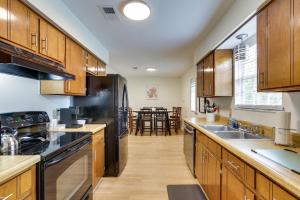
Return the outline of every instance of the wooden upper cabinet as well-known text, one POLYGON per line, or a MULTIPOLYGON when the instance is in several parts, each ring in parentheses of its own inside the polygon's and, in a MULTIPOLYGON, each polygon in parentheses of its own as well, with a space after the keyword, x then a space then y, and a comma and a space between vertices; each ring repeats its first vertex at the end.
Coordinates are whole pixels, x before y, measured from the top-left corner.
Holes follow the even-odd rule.
POLYGON ((66 40, 66 70, 70 73, 75 75, 75 80, 66 81, 66 86, 65 90, 67 94, 81 95, 85 95, 86 93, 86 72, 85 53, 84 49, 72 40, 68 38, 66 40))
POLYGON ((300 47, 300 2, 297 0, 273 0, 270 4, 259 13, 257 17, 257 38, 258 60, 258 90, 293 91, 300 91, 300 53, 299 55, 300 47))
POLYGON ((28 47, 29 45, 28 37, 29 33, 29 11, 27 7, 19 1, 17 0, 12 0, 14 1, 9 1, 10 12, 9 13, 9 20, 10 34, 9 39, 13 42, 24 47, 28 47))
POLYGON ((233 94, 233 53, 232 49, 222 49, 218 50, 215 50, 214 55, 214 96, 232 96, 233 94))
POLYGON ((203 61, 200 61, 197 65, 197 95, 198 97, 203 96, 204 84, 204 65, 203 61))
POLYGON ((294 3, 294 25, 294 43, 293 41, 294 47, 294 63, 293 68, 294 66, 293 73, 293 84, 296 85, 300 85, 300 2, 299 0, 295 0, 294 3))
POLYGON ((66 42, 65 35, 53 26, 43 19, 40 19, 40 53, 51 58, 56 60, 62 63, 65 63, 65 48, 66 42))
POLYGON ((214 96, 214 55, 215 54, 211 53, 204 59, 204 92, 204 96, 214 96))
POLYGON ((266 86, 266 81, 267 75, 266 77, 267 59, 267 14, 267 10, 263 10, 258 14, 257 19, 257 60, 258 72, 258 76, 257 80, 258 90, 262 90, 267 87, 266 86))
POLYGON ((291 0, 275 0, 269 5, 268 10, 268 34, 267 36, 268 40, 267 44, 268 52, 267 56, 268 60, 267 77, 267 87, 269 88, 286 87, 291 85, 291 30, 291 12, 290 14, 291 6, 291 0))
POLYGON ((35 13, 33 11, 29 11, 29 40, 29 47, 32 51, 37 52, 38 52, 39 46, 39 16, 35 13))
POLYGON ((0 11, 1 15, 0 20, 0 38, 2 38, 7 39, 8 37, 8 0, 0 0, 0 11))
POLYGON ((98 71, 98 63, 97 58, 93 55, 87 52, 86 55, 86 60, 87 72, 93 75, 97 75, 98 71))
POLYGON ((231 49, 219 49, 221 50, 216 50, 208 55, 197 64, 197 96, 204 97, 227 96, 232 96, 233 92, 233 86, 232 82, 233 78, 233 53, 231 49))

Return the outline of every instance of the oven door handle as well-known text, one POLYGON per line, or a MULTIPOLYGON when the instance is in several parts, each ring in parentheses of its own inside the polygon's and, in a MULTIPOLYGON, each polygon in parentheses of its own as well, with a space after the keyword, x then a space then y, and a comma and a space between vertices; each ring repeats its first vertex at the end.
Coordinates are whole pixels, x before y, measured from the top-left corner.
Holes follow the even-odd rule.
POLYGON ((89 142, 87 143, 84 144, 84 145, 77 148, 71 148, 65 152, 63 156, 58 156, 60 157, 49 162, 46 162, 45 167, 46 168, 56 164, 70 157, 82 149, 89 144, 91 143, 89 142))

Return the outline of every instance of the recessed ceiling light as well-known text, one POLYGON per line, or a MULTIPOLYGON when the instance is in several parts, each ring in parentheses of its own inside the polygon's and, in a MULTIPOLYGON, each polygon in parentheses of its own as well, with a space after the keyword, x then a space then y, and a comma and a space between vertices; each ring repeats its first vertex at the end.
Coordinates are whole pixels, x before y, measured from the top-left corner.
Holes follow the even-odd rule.
POLYGON ((123 8, 123 12, 126 17, 132 20, 139 21, 147 19, 150 15, 150 8, 144 1, 138 0, 129 0, 125 5, 123 8))
POLYGON ((156 70, 156 68, 154 68, 150 67, 152 68, 146 68, 146 71, 151 72, 157 71, 156 70))

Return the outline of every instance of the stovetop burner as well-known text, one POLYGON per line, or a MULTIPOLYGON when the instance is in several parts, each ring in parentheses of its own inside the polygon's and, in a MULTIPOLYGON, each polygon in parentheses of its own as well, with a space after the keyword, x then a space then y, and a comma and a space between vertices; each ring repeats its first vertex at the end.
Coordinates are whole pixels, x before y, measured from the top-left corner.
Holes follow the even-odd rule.
POLYGON ((90 137, 90 133, 76 132, 47 132, 47 123, 50 122, 46 112, 23 112, 21 113, 15 113, 1 114, 0 119, 3 123, 4 126, 12 127, 18 129, 18 134, 17 138, 19 142, 18 149, 13 152, 0 152, 0 154, 7 155, 41 155, 42 159, 46 159, 63 151, 69 147, 89 137, 90 137))

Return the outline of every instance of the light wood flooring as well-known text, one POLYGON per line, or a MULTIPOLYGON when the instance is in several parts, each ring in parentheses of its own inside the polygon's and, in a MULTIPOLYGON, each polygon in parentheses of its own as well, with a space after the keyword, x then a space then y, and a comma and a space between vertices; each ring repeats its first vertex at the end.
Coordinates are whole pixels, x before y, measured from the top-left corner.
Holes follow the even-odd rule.
POLYGON ((166 186, 170 184, 198 184, 191 174, 186 164, 183 152, 183 135, 161 136, 139 136, 129 135, 129 153, 127 165, 120 177, 114 178, 103 178, 102 181, 95 190, 94 195, 94 200, 168 200, 168 198, 166 186))

